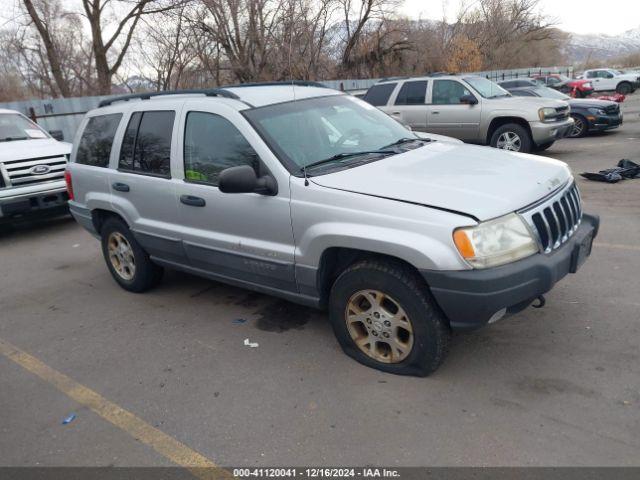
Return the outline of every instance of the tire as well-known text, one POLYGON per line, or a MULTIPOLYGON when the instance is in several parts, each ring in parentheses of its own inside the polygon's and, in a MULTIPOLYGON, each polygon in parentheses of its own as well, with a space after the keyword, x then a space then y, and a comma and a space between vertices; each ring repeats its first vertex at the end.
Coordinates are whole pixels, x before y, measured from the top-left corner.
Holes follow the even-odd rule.
POLYGON ((527 129, 520 125, 515 123, 510 123, 502 126, 495 130, 495 131, 491 137, 490 143, 491 147, 512 151, 524 153, 530 153, 533 148, 533 142, 530 134, 527 129), (503 147, 499 146, 503 142, 505 142, 503 147))
POLYGON ((418 275, 406 266, 386 261, 366 260, 353 265, 343 272, 333 284, 329 300, 329 314, 335 335, 345 353, 362 364, 386 372, 401 375, 426 376, 432 373, 441 365, 448 351, 450 332, 448 323, 418 275), (389 342, 398 341, 395 345, 400 347, 394 350, 389 342), (401 315, 407 322, 396 320, 401 315), (362 338, 361 347, 355 341, 362 338), (354 321, 348 322, 350 316, 354 321), (392 320, 397 326, 393 327, 392 320))
POLYGON ((551 142, 550 142, 536 146, 535 151, 537 152, 541 152, 545 151, 551 147, 555 142, 555 141, 551 142))
POLYGON ((623 95, 628 95, 633 92, 633 88, 631 84, 627 82, 621 82, 621 83, 617 85, 616 92, 623 95))
POLYGON ((131 292, 142 293, 157 285, 162 280, 163 269, 152 262, 147 254, 135 239, 128 227, 122 220, 113 217, 106 220, 101 229, 102 245, 103 255, 108 268, 115 281, 124 289, 131 292))
POLYGON ((572 138, 581 138, 587 135, 588 131, 588 123, 585 117, 581 115, 577 114, 572 114, 571 116, 575 122, 573 129, 568 133, 567 137, 572 138))

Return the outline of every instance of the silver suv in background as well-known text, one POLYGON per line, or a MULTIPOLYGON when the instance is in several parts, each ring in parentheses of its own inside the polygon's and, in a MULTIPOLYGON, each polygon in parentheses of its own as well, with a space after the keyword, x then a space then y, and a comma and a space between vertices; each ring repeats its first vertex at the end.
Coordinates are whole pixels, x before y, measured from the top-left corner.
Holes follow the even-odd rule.
POLYGON ((557 139, 565 137, 573 127, 569 106, 564 100, 515 98, 494 82, 478 76, 437 76, 431 77, 387 79, 371 87, 363 99, 414 130, 454 137, 469 143, 485 145, 507 150, 526 153, 548 149, 557 139))
POLYGON ((14 219, 37 214, 49 216, 66 212, 67 196, 64 174, 71 148, 71 144, 57 141, 36 124, 18 112, 11 110, 0 110, 0 222, 14 221, 14 219))
POLYGON ((567 274, 576 272, 589 255, 599 219, 583 213, 579 192, 566 163, 416 135, 368 103, 337 91, 307 85, 233 86, 190 94, 148 94, 109 101, 87 114, 79 130, 68 168, 71 212, 78 222, 101 241, 104 260, 115 281, 126 290, 140 293, 159 283, 164 268, 178 269, 215 280, 277 296, 312 307, 327 309, 336 337, 346 353, 363 364, 396 374, 428 375, 445 359, 451 329, 475 329, 525 308, 567 274))

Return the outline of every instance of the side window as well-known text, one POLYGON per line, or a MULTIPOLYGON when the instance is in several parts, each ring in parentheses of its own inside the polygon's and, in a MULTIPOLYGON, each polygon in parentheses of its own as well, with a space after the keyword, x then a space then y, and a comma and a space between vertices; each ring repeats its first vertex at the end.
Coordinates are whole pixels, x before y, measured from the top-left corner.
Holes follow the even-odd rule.
POLYGON ((239 130, 230 122, 221 116, 209 113, 199 112, 189 112, 187 116, 184 137, 184 158, 185 180, 195 182, 205 183, 217 186, 220 172, 229 167, 244 165, 251 165, 258 173, 259 167, 258 156, 239 130))
POLYGON ((460 98, 465 95, 471 95, 471 92, 460 83, 460 82, 452 80, 437 80, 434 82, 432 98, 433 97, 432 103, 436 105, 443 105, 460 104, 460 98))
POLYGON ((594 71, 591 71, 587 72, 587 78, 597 78, 598 75, 596 74, 599 72, 594 71))
POLYGON ((553 77, 549 77, 548 80, 548 84, 550 85, 554 85, 561 82, 558 78, 553 77))
POLYGON ((88 122, 82 134, 79 144, 76 157, 76 163, 100 167, 107 167, 116 130, 122 117, 122 113, 113 114, 91 117, 88 122))
POLYGON ((428 81, 408 81, 403 84, 395 101, 395 105, 425 105, 425 100, 428 81))
POLYGON ((375 85, 370 88, 367 92, 363 99, 365 101, 369 103, 374 106, 386 106, 392 93, 397 85, 396 83, 388 83, 390 84, 375 85))
POLYGON ((136 112, 132 114, 124 136, 120 156, 119 165, 120 169, 137 173, 147 174, 170 177, 170 151, 175 112, 171 111, 148 111, 146 112, 136 112))
POLYGON ((513 96, 517 96, 526 97, 526 96, 531 97, 535 96, 534 94, 526 90, 511 90, 510 92, 513 96))

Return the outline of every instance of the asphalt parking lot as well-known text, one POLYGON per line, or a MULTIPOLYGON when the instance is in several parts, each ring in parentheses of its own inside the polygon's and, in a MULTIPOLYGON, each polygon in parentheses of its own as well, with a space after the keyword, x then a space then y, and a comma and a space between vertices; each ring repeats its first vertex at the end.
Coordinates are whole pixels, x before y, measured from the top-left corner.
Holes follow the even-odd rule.
MULTIPOLYGON (((146 466, 208 461, 224 466, 285 465, 478 466, 543 465, 640 466, 640 179, 613 185, 588 182, 578 177, 586 211, 600 214, 603 224, 592 257, 577 274, 565 279, 548 296, 545 309, 530 309, 476 333, 455 335, 448 361, 430 378, 395 377, 362 366, 342 354, 324 314, 269 297, 170 271, 159 288, 142 296, 121 291, 107 272, 97 241, 68 218, 1 228, 0 242, 0 466, 56 465, 97 466, 146 466), (73 412, 77 417, 64 426, 61 421, 73 412), (243 345, 246 338, 260 345, 256 348, 243 345)), ((545 155, 568 162, 575 174, 612 167, 623 157, 640 162, 640 92, 624 103, 625 125, 617 131, 584 139, 559 141, 545 155)))

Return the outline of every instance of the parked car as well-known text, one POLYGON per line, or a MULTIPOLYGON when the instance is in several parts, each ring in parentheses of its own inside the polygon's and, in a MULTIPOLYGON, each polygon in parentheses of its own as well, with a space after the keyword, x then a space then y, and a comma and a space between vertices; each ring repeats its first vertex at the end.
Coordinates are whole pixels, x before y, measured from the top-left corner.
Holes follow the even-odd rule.
POLYGON ((535 75, 533 77, 538 84, 552 88, 566 94, 571 95, 577 98, 586 98, 594 92, 593 84, 590 80, 582 79, 572 79, 564 75, 558 74, 550 74, 546 75, 535 75))
POLYGON ((369 89, 364 100, 387 113, 394 118, 410 126, 413 130, 441 134, 458 138, 466 142, 492 146, 497 148, 526 153, 548 149, 557 139, 564 137, 573 127, 573 121, 570 117, 568 103, 559 100, 514 98, 504 89, 495 83, 482 77, 442 75, 444 76, 388 80, 377 84, 369 89))
POLYGON ((428 375, 440 365, 446 355, 450 329, 475 329, 523 309, 569 273, 576 272, 589 255, 600 220, 583 212, 579 192, 567 164, 553 160, 415 136, 392 118, 351 95, 302 83, 297 86, 238 86, 181 95, 143 94, 145 100, 111 99, 86 115, 79 130, 67 171, 71 212, 78 222, 101 241, 105 262, 115 281, 126 290, 140 293, 159 283, 164 267, 183 270, 197 275, 270 294, 313 307, 327 308, 336 337, 346 353, 363 364, 394 374, 428 375))
POLYGON ((496 82, 503 88, 506 89, 523 87, 536 86, 539 84, 535 79, 529 78, 519 78, 515 79, 504 80, 496 82))
POLYGON ((610 69, 594 69, 585 71, 582 77, 591 81, 593 84, 595 91, 614 91, 620 94, 625 95, 632 93, 640 87, 640 76, 636 73, 624 73, 618 70, 610 69))
POLYGON ((1 109, 0 114, 0 221, 5 222, 36 214, 53 216, 66 211, 67 195, 64 179, 64 172, 71 149, 71 144, 57 141, 35 123, 17 111, 1 109))
POLYGON ((562 99, 568 101, 571 108, 571 116, 574 120, 574 127, 568 136, 574 138, 583 137, 590 133, 596 132, 600 132, 617 128, 623 124, 623 116, 619 104, 615 102, 609 101, 585 99, 573 99, 555 90, 545 87, 540 86, 536 87, 529 87, 508 89, 513 96, 530 97, 538 97, 562 99))

